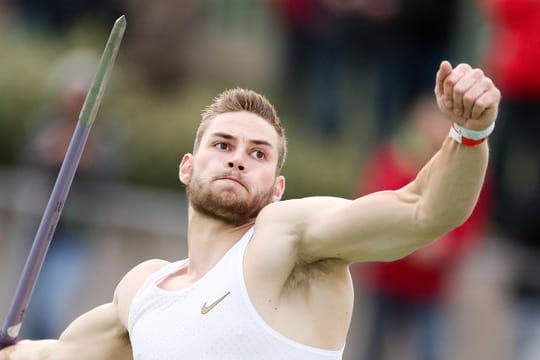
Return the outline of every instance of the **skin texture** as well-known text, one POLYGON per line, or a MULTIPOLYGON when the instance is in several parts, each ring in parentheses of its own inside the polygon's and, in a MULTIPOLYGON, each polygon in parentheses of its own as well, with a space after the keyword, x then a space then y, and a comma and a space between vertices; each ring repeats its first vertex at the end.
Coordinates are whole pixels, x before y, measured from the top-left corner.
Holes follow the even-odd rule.
MULTIPOLYGON (((353 303, 353 287, 348 267, 351 263, 366 261, 387 261, 401 258, 462 223, 470 214, 478 197, 488 162, 488 148, 486 142, 474 147, 467 147, 447 138, 440 149, 419 173, 415 180, 399 190, 378 192, 352 200, 330 197, 317 197, 280 201, 285 188, 285 178, 276 175, 278 135, 270 124, 256 115, 245 112, 219 114, 209 123, 195 154, 185 154, 179 168, 179 179, 197 199, 190 205, 188 233, 189 265, 165 279, 158 285, 163 289, 178 290, 193 284, 211 269, 251 226, 256 226, 244 258, 244 276, 251 301, 261 316, 272 328, 293 340, 324 349, 340 349, 345 342, 350 322, 353 303), (270 202, 255 216, 260 206, 266 201, 270 202), (250 209, 239 216, 236 209, 250 209)), ((24 341, 0 352, 0 359, 130 359, 131 351, 126 328, 130 304, 137 291, 148 276, 167 264, 162 260, 150 260, 135 267, 120 281, 111 303, 100 306, 75 320, 57 340, 39 341, 24 341)), ((485 129, 495 120, 501 93, 481 71, 464 64, 453 67, 447 62, 442 62, 436 77, 435 94, 439 108, 450 120, 470 129, 485 129)))

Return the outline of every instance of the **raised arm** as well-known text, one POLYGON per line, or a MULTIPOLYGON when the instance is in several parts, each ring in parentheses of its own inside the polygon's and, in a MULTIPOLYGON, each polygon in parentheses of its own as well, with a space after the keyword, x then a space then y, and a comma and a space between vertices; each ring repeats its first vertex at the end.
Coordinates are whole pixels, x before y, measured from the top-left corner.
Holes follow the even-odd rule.
MULTIPOLYGON (((485 142, 472 146, 468 146, 448 137, 440 149, 419 173, 414 181, 397 191, 382 191, 353 200, 333 198, 307 198, 273 206, 277 211, 273 211, 277 219, 282 218, 284 223, 292 220, 298 233, 297 257, 308 263, 330 258, 341 259, 347 262, 391 260, 403 257, 415 249, 434 240, 441 235, 464 222, 470 214, 478 198, 488 163, 488 148, 485 142)), ((435 93, 440 110, 448 116, 451 121, 467 129, 478 130, 488 129, 496 117, 501 93, 482 72, 462 63, 455 68, 443 61, 437 74, 435 93)))

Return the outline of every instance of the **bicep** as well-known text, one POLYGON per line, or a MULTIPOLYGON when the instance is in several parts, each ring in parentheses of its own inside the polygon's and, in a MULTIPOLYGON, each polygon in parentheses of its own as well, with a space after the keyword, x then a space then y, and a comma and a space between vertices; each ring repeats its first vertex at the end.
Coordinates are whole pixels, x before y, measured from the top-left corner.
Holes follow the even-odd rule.
POLYGON ((316 260, 326 258, 333 258, 342 259, 348 262, 371 261, 385 261, 397 259, 406 255, 430 239, 435 238, 437 234, 430 234, 420 227, 418 219, 420 210, 418 206, 419 195, 409 186, 396 191, 385 191, 377 192, 352 200, 338 199, 334 198, 322 199, 318 205, 312 204, 313 208, 317 209, 306 224, 306 230, 301 242, 300 251, 306 258, 316 260))
POLYGON ((117 307, 114 303, 108 303, 95 308, 79 317, 72 322, 61 335, 58 342, 58 358, 62 359, 71 357, 78 358, 81 354, 85 354, 84 358, 121 359, 131 359, 131 354, 130 345, 127 330, 119 319, 117 307))

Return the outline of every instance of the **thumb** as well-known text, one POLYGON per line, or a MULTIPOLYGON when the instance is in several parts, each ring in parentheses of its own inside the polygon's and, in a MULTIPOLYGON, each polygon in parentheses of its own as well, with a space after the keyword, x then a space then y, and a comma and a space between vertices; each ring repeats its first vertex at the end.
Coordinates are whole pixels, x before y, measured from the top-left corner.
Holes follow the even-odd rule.
POLYGON ((435 92, 437 96, 442 96, 444 92, 444 88, 443 85, 444 81, 448 75, 452 72, 453 69, 451 63, 445 60, 441 62, 438 72, 437 70, 436 81, 435 92))

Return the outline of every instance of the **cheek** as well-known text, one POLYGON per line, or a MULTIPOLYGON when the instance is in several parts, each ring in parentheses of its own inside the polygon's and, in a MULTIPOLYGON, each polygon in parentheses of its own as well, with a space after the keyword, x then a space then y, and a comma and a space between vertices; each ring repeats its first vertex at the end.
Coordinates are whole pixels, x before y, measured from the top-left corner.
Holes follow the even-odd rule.
POLYGON ((266 189, 273 186, 275 182, 276 179, 275 174, 275 169, 273 168, 271 169, 266 169, 258 174, 256 180, 258 184, 262 187, 266 189))
POLYGON ((201 169, 213 169, 222 168, 227 161, 227 156, 228 156, 226 152, 212 151, 207 151, 198 158, 196 164, 201 169))
POLYGON ((198 174, 196 175, 200 177, 206 173, 209 173, 214 166, 214 162, 212 162, 210 158, 202 157, 193 162, 192 175, 198 174))
POLYGON ((204 173, 204 167, 196 166, 194 164, 189 175, 188 182, 188 184, 200 183, 202 178, 205 176, 204 173))

